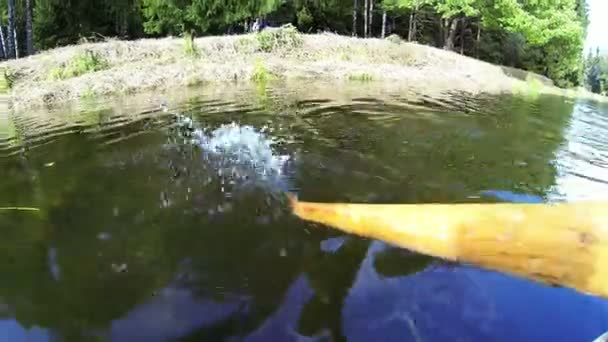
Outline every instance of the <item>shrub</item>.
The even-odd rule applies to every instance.
[[[390,42],[396,44],[400,44],[404,42],[403,40],[399,35],[395,34],[392,34],[385,38],[385,39]]]
[[[52,69],[50,75],[51,78],[57,80],[65,79],[82,75],[87,73],[99,71],[108,68],[108,63],[98,54],[89,50],[88,50],[83,53],[76,56],[65,65]]]
[[[302,38],[296,28],[291,23],[277,28],[268,28],[256,34],[256,38],[258,42],[260,50],[266,52],[270,52],[281,48],[284,49],[288,49],[297,48],[301,46],[303,42]]]

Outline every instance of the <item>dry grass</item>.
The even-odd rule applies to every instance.
[[[404,83],[410,88],[436,93],[442,91],[455,90],[473,93],[488,93],[511,92],[520,81],[506,75],[500,67],[439,49],[410,43],[401,43],[391,40],[351,38],[332,34],[302,35],[289,28],[283,28],[257,34],[196,38],[188,48],[182,38],[147,39],[135,41],[108,40],[100,43],[88,43],[55,49],[23,59],[0,63],[0,69],[11,75],[10,95],[13,108],[22,109],[64,102],[69,100],[113,94],[122,94],[154,89],[173,89],[201,83],[246,82],[267,77],[260,74],[260,61],[263,61],[263,72],[281,79],[302,79],[347,80],[355,75],[365,75],[366,79]],[[72,74],[68,78],[52,79],[48,77],[52,71],[72,63],[84,54],[92,54],[104,62],[103,68],[96,68]]]

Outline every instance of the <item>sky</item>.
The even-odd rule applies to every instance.
[[[603,52],[608,52],[608,18],[605,17],[608,13],[608,0],[587,0],[589,8],[590,25],[589,23],[587,38],[585,46],[585,51],[591,49],[595,50],[598,45]]]

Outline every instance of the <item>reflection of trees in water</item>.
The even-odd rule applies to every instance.
[[[0,204],[17,202],[40,207],[45,214],[41,217],[13,214],[0,216],[1,234],[0,261],[0,295],[22,324],[47,326],[75,339],[93,333],[107,334],[114,320],[129,322],[142,310],[157,310],[176,303],[195,314],[177,317],[200,328],[183,332],[193,341],[201,338],[218,339],[227,336],[263,336],[271,321],[295,314],[282,311],[292,293],[302,292],[301,309],[293,326],[294,333],[323,336],[329,330],[335,340],[344,339],[351,326],[344,323],[344,306],[368,254],[369,241],[352,237],[333,253],[320,251],[320,242],[336,233],[298,221],[288,215],[281,196],[269,190],[267,181],[254,182],[229,172],[218,175],[218,168],[232,171],[230,165],[209,157],[199,146],[166,139],[177,135],[170,129],[163,133],[151,132],[106,148],[79,136],[66,136],[28,155],[28,173],[16,158],[3,161],[1,166],[11,181],[1,183]],[[405,119],[393,116],[370,120],[385,107],[328,107],[320,111],[269,118],[262,115],[242,119],[257,126],[263,122],[287,143],[276,148],[287,154],[301,150],[288,175],[288,183],[272,189],[298,188],[303,199],[385,201],[460,200],[473,190],[503,189],[542,193],[552,181],[552,170],[547,164],[561,139],[560,133],[567,116],[565,106],[548,101],[533,105],[520,102],[506,103],[488,113],[455,118],[451,112],[417,117],[415,113],[404,112]],[[376,254],[374,269],[388,279],[400,278],[424,268],[431,260],[392,250]],[[195,121],[214,129],[227,119],[220,117],[194,117]],[[199,322],[196,315],[218,310],[217,321]],[[49,269],[51,249],[56,251],[54,259],[60,275],[55,277]],[[54,167],[41,167],[52,160]],[[399,115],[395,108],[383,109]],[[242,164],[241,176],[247,172]],[[130,329],[124,325],[113,329]]]
[[[497,189],[544,196],[555,180],[555,166],[551,164],[556,150],[563,140],[562,132],[572,112],[572,104],[548,95],[531,102],[516,98],[484,99],[479,106],[483,111],[464,114],[449,112],[416,113],[396,107],[385,109],[395,115],[388,118],[376,119],[383,114],[384,106],[359,112],[354,108],[315,118],[315,127],[324,139],[331,138],[332,145],[311,142],[307,147],[311,158],[301,158],[302,197],[328,201],[417,202],[437,201],[442,202],[464,201],[466,197],[488,189]]]

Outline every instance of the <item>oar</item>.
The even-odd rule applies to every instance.
[[[466,263],[511,274],[547,284],[570,287],[582,292],[608,298],[608,203],[589,202],[554,204],[524,204],[506,203],[490,204],[358,204],[301,202],[290,196],[293,212],[300,218],[334,227],[345,232],[381,240],[394,245],[439,258]]]

